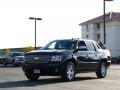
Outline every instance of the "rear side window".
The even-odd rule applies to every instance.
[[[98,49],[100,49],[102,48],[97,44],[96,45]]]
[[[83,51],[87,51],[87,49],[86,45],[84,41],[80,41],[78,45],[79,49],[79,50]]]
[[[93,42],[89,41],[86,41],[86,43],[88,51],[96,51],[95,46],[94,48]]]

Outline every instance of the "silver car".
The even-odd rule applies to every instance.
[[[24,53],[22,52],[13,52],[9,53],[6,57],[5,55],[5,59],[3,61],[4,66],[7,66],[7,64],[13,64],[13,66],[17,66],[22,64],[24,59]]]

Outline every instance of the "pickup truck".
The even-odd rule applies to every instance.
[[[15,52],[10,52],[8,55],[4,56],[3,63],[4,66],[7,66],[7,64],[12,64],[14,66],[22,65],[24,58],[24,53],[22,52],[13,51]]]
[[[107,73],[107,69],[108,69],[111,63],[111,56],[109,50],[102,49],[96,42],[92,40],[74,39],[64,39],[62,40],[56,40],[52,41],[45,46],[44,48],[26,53],[25,56],[25,60],[23,63],[22,68],[24,72],[26,77],[30,80],[38,80],[39,78],[39,76],[48,76],[46,75],[55,76],[61,76],[62,79],[69,81],[74,80],[75,76],[77,73],[86,72],[95,72],[98,78],[105,78]]]

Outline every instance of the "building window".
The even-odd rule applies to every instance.
[[[96,26],[97,30],[100,30],[100,23],[97,23]]]
[[[89,25],[86,25],[86,30],[88,33],[89,29]]]
[[[89,38],[89,34],[86,34],[86,38]]]
[[[97,35],[97,39],[99,42],[100,38],[100,33],[98,33]]]

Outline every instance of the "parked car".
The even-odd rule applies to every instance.
[[[0,64],[4,63],[3,62],[4,57],[2,56],[0,56]]]
[[[3,65],[6,66],[8,65],[6,64],[13,64],[13,66],[23,65],[22,64],[24,59],[24,53],[22,52],[18,52],[14,51],[16,52],[11,52],[3,58],[5,58],[3,61]]]
[[[39,76],[52,75],[62,76],[61,77],[62,79],[70,81],[74,79],[76,74],[82,72],[95,72],[98,78],[105,78],[107,73],[107,69],[108,69],[111,63],[111,56],[109,50],[102,49],[95,41],[89,40],[70,39],[67,39],[63,40],[56,40],[49,43],[43,48],[39,50],[32,51],[25,54],[25,60],[23,64],[22,68],[24,72],[26,77],[30,80],[38,80]]]

